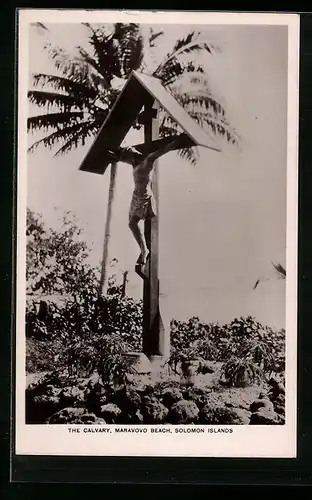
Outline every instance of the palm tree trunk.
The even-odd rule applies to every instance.
[[[128,271],[124,271],[123,276],[123,280],[121,296],[123,299],[126,295],[126,290],[128,279]]]
[[[107,291],[107,274],[108,254],[110,235],[111,224],[112,214],[112,209],[115,191],[115,185],[117,169],[117,163],[112,161],[110,172],[110,181],[108,199],[107,212],[106,217],[105,230],[103,250],[103,254],[101,268],[101,273],[99,289],[99,295],[105,295]]]

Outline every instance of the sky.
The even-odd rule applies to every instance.
[[[160,304],[165,316],[183,319],[196,315],[204,321],[228,322],[236,317],[251,315],[261,322],[274,328],[285,327],[285,282],[275,278],[272,262],[279,262],[285,265],[286,231],[287,35],[287,28],[282,26],[206,25],[198,28],[204,37],[215,40],[222,50],[212,57],[207,54],[205,61],[210,81],[216,93],[225,100],[229,119],[242,138],[241,150],[223,145],[221,154],[201,147],[199,161],[194,167],[182,160],[173,151],[162,158],[159,164],[159,248]],[[61,211],[70,210],[74,212],[91,248],[90,262],[98,264],[102,255],[109,178],[108,171],[103,176],[79,171],[79,166],[89,147],[89,143],[63,157],[53,158],[53,151],[41,149],[27,156],[27,206],[41,215],[48,226],[56,225],[55,206]],[[119,163],[112,219],[110,258],[118,258],[120,269],[129,271],[128,293],[138,298],[142,293],[142,282],[133,271],[138,254],[138,248],[127,226],[129,206],[133,187],[130,166]],[[54,67],[43,48],[48,36],[57,44],[70,50],[86,43],[86,30],[77,24],[49,26],[50,34],[30,28],[29,75],[33,72],[55,73]],[[166,26],[164,40],[156,55],[161,59],[175,39],[186,31],[192,30],[192,26]],[[253,286],[259,277],[266,278],[254,291]],[[128,137],[129,143],[135,139],[133,135]],[[35,111],[29,106],[29,115]],[[29,144],[34,140],[29,135]]]

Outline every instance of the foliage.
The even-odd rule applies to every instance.
[[[178,39],[162,61],[154,69],[151,61],[155,60],[157,52],[157,45],[165,34],[161,31],[157,32],[151,29],[148,38],[144,37],[141,27],[136,23],[105,25],[93,25],[83,23],[87,30],[88,40],[86,47],[77,47],[75,55],[68,53],[63,49],[50,43],[46,47],[56,69],[56,74],[51,75],[39,73],[33,75],[34,90],[28,92],[29,101],[41,110],[41,115],[28,117],[28,131],[44,131],[46,135],[32,144],[29,151],[34,151],[40,144],[50,148],[61,145],[56,154],[66,153],[72,149],[85,144],[86,139],[95,135],[117,99],[123,85],[133,70],[138,70],[156,76],[198,123],[234,144],[238,144],[238,136],[227,121],[225,108],[213,93],[203,66],[193,62],[196,53],[203,52],[211,55],[219,49],[209,40],[204,40],[199,32],[192,31],[184,38]],[[161,112],[160,119],[160,137],[170,136],[176,132],[177,126],[167,113]],[[182,149],[179,154],[194,162],[195,158],[193,149]],[[139,121],[133,127],[141,128]]]
[[[82,231],[78,226],[72,212],[67,212],[62,215],[60,221],[62,229],[58,230],[45,227],[45,226],[40,216],[27,208],[26,233],[27,238],[26,255],[26,268],[27,294],[38,294],[45,295],[58,294],[62,295],[67,294],[74,295],[90,283],[96,279],[95,272],[87,263],[89,253],[87,245],[82,238]]]
[[[278,278],[282,279],[286,279],[286,270],[284,266],[283,267],[280,263],[274,264],[276,263],[272,263],[273,266],[277,274]]]
[[[58,365],[58,360],[60,349],[61,351],[60,343],[56,341],[46,340],[48,339],[40,340],[33,337],[27,339],[26,346],[26,370],[27,374],[42,372],[49,370],[56,369]]]
[[[115,274],[110,276],[108,291],[105,297],[98,295],[98,272],[87,264],[88,250],[81,237],[81,232],[72,218],[65,214],[62,227],[59,231],[46,229],[40,217],[28,210],[27,219],[27,272],[29,296],[26,313],[26,334],[28,338],[39,341],[38,348],[41,353],[46,341],[46,368],[55,365],[73,375],[82,370],[90,374],[97,370],[106,383],[124,384],[132,369],[124,355],[127,350],[138,351],[142,348],[142,329],[143,313],[142,302],[123,294],[122,286],[117,286]],[[251,317],[237,318],[225,325],[201,322],[197,316],[185,321],[171,320],[171,355],[167,364],[173,372],[178,373],[189,379],[196,373],[211,373],[211,362],[223,362],[222,376],[230,386],[256,382],[260,377],[270,378],[274,373],[282,373],[285,368],[285,330],[275,331],[262,325]],[[28,366],[32,371],[35,365],[44,367],[44,362],[39,361],[35,352],[33,367],[28,355]],[[53,293],[52,297],[41,299],[44,293]],[[63,301],[58,300],[65,293]]]
[[[123,351],[113,354],[109,354],[105,353],[101,360],[101,364],[98,365],[97,369],[102,378],[103,382],[111,386],[115,387],[122,386],[126,385],[129,380],[128,375],[135,374],[136,372],[135,368],[132,364],[130,360],[123,356]]]
[[[67,371],[70,376],[82,370],[90,374],[97,369],[107,381],[121,383],[131,368],[123,357],[123,351],[140,349],[142,340],[142,303],[122,294],[121,287],[116,285],[116,275],[110,276],[108,292],[105,297],[100,296],[98,290],[98,272],[87,264],[88,250],[84,242],[77,239],[81,232],[75,223],[67,215],[63,219],[63,226],[59,231],[48,230],[37,215],[28,210],[27,225],[27,276],[29,293],[26,311],[26,334],[29,340],[28,345],[34,345],[35,339],[40,352],[44,352],[41,344],[46,343],[47,350],[40,364],[33,349],[28,353],[27,360],[28,367],[33,370],[31,359],[33,355],[38,360],[33,364],[47,370],[57,361],[58,369]],[[53,356],[48,350],[53,345]],[[60,300],[65,292],[65,299]]]
[[[184,322],[173,320],[171,326],[172,351],[168,364],[173,371],[178,373],[180,369],[185,377],[190,371],[190,365],[196,366],[197,372],[204,372],[204,361],[223,361],[222,375],[230,385],[241,384],[248,380],[252,383],[264,377],[268,378],[274,373],[284,372],[285,366],[285,330],[275,331],[268,327],[264,327],[252,317],[236,318],[227,325],[209,324],[202,323],[196,316]]]
[[[221,371],[221,376],[223,375],[228,384],[235,387],[245,387],[261,380],[262,374],[260,368],[256,363],[249,359],[233,356],[227,361],[223,365]]]
[[[59,306],[54,303],[50,303],[49,313],[45,321],[39,324],[44,326],[39,330],[32,330],[34,313],[33,307],[27,312],[26,317],[28,335],[37,338],[45,338],[59,342],[59,349],[58,366],[68,370],[72,374],[82,369],[89,373],[99,369],[102,374],[112,372],[112,365],[113,359],[123,369],[126,363],[121,360],[121,354],[128,350],[137,350],[141,348],[142,334],[141,328],[142,316],[142,306],[129,297],[122,298],[118,295],[108,295],[104,297],[98,297],[97,290],[88,288],[82,291],[79,300],[69,300],[63,305]],[[109,361],[110,369],[106,366]]]
[[[192,345],[192,349],[195,349],[197,353],[201,351],[201,358],[213,360],[217,358],[217,353],[216,344],[222,336],[222,327],[215,323],[209,323],[209,324],[201,322],[198,317],[193,317],[185,321],[181,321],[174,319],[171,322],[171,342],[173,349],[183,352]]]

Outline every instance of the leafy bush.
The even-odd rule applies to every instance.
[[[78,226],[75,217],[71,212],[67,212],[60,217],[60,221],[62,229],[58,230],[49,228],[46,228],[40,216],[27,208],[26,234],[27,238],[26,255],[26,268],[27,294],[39,293],[43,295],[59,293],[60,295],[67,294],[75,295],[80,289],[85,287],[94,277],[94,271],[87,263],[89,252],[87,245],[83,238],[82,231]]]
[[[223,364],[221,371],[221,377],[223,376],[228,384],[235,387],[245,387],[261,380],[262,374],[260,367],[250,359],[241,359],[237,357],[233,356],[228,361]]]
[[[27,340],[26,345],[26,371],[28,374],[33,373],[56,369],[59,366],[58,361],[59,354],[61,350],[60,343],[48,340],[39,340],[31,338]]]
[[[198,317],[193,317],[186,321],[180,321],[173,319],[171,323],[171,344],[173,349],[179,351],[187,351],[190,347],[198,352],[203,359],[211,359],[209,360],[217,359],[218,351],[216,344],[222,336],[222,327],[215,323],[206,324],[201,322]]]
[[[223,375],[226,380],[229,375],[229,385],[242,384],[245,375],[247,380],[257,381],[265,377],[269,378],[274,373],[284,372],[285,366],[285,330],[275,331],[262,325],[250,316],[245,318],[235,319],[227,325],[211,324],[204,324],[196,317],[192,318],[185,322],[173,320],[171,324],[171,332],[173,349],[168,363],[174,372],[181,371],[186,377],[190,364],[197,364],[199,373],[203,365],[203,360],[224,362]]]

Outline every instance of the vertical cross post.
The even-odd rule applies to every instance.
[[[158,239],[159,235],[158,216],[145,221],[145,237],[150,253],[146,273],[147,275],[143,282],[143,353],[150,358],[154,356],[164,356],[167,343],[166,335],[168,334],[164,328],[160,313],[159,302],[158,250]],[[146,119],[144,127],[144,136],[145,142],[149,143],[159,138],[157,114],[157,104],[152,100],[145,105],[145,115]],[[157,163],[155,163],[152,184],[153,196],[154,194],[158,215],[158,180]]]

